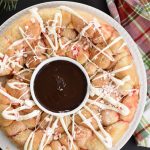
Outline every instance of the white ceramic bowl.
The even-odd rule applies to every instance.
[[[30,85],[30,89],[32,97],[34,101],[40,109],[47,113],[51,115],[60,117],[70,115],[75,113],[81,109],[86,103],[89,97],[90,81],[89,77],[85,69],[81,64],[74,60],[70,58],[66,57],[55,56],[57,57],[52,57],[48,59],[47,59],[40,64],[38,66],[34,71],[31,78]],[[87,84],[85,97],[84,98],[80,105],[76,108],[70,111],[64,112],[58,112],[58,113],[50,111],[43,106],[42,106],[38,100],[35,95],[34,88],[34,83],[36,76],[41,69],[46,65],[52,62],[57,61],[59,60],[66,61],[71,63],[77,66],[83,73],[85,75]]]
[[[88,12],[93,15],[97,17],[99,17],[107,22],[113,26],[122,36],[128,45],[128,46],[133,57],[134,62],[136,66],[138,75],[139,75],[140,85],[140,98],[137,110],[134,118],[129,127],[127,131],[117,144],[110,150],[117,150],[121,149],[130,138],[134,132],[142,116],[142,112],[143,113],[146,100],[147,86],[146,78],[146,74],[144,66],[141,55],[136,45],[130,36],[124,28],[117,22],[114,19],[103,12],[95,8],[91,7],[90,6],[74,2],[61,1],[57,1],[55,2],[48,2],[39,4],[25,9],[16,14],[9,19],[4,23],[2,25],[0,28],[0,34],[15,20],[21,16],[33,7],[43,8],[56,7],[63,5],[69,6],[69,7],[77,9]],[[2,150],[6,150],[8,148],[12,150],[17,150],[17,149],[8,139],[1,131],[0,134],[0,147],[4,149]]]

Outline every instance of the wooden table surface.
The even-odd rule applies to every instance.
[[[1,10],[1,7],[0,10],[0,25],[10,17],[16,13],[16,12],[20,11],[25,8],[36,4],[50,1],[52,0],[19,0],[17,7],[15,11],[7,12]],[[107,7],[106,1],[104,0],[71,0],[73,1],[83,3],[97,8],[101,10],[110,15],[109,11]],[[131,138],[127,143],[121,150],[148,150],[148,148],[137,147],[135,142],[134,137],[131,137]]]

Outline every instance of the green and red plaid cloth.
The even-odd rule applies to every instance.
[[[146,104],[144,113],[142,118],[134,134],[137,142],[139,146],[149,147],[150,149],[150,0],[107,0],[108,7],[113,18],[121,24],[127,31],[132,37],[137,44],[142,55],[145,66],[147,73],[148,90],[147,93],[147,102]]]

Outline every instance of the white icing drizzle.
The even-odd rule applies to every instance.
[[[108,102],[113,105],[119,109],[120,109],[120,113],[125,116],[127,116],[128,115],[130,111],[128,107],[121,103],[117,101],[113,98],[109,96],[104,96],[103,98]]]
[[[41,46],[40,40],[37,45],[35,47],[35,51],[39,49],[42,50],[46,51],[44,50],[48,50],[48,48],[47,48],[42,45]],[[45,52],[45,54],[46,54],[46,53]]]
[[[83,28],[80,33],[80,39],[81,37],[81,36],[85,36],[86,37],[87,40],[90,44],[91,45],[97,50],[99,51],[98,55],[96,55],[94,56],[92,60],[96,58],[97,58],[97,56],[102,53],[102,54],[106,56],[109,60],[114,61],[114,58],[103,51],[107,50],[108,49],[104,49],[102,50],[94,44],[93,43],[90,39],[86,36],[85,35],[85,33],[89,28],[93,26],[98,30],[99,30],[101,29],[97,28],[98,25],[96,24],[99,24],[94,22],[96,21],[91,21],[88,25]]]
[[[123,85],[127,82],[131,80],[129,79],[131,79],[129,75],[126,76],[121,80],[115,78],[111,79],[117,84],[115,85],[121,86],[119,85]]]
[[[90,103],[90,104],[98,106],[99,108],[103,110],[107,110],[108,108],[108,110],[112,110],[118,113],[122,114],[119,109],[110,105],[105,104],[100,102],[94,101],[89,99],[88,103]]]
[[[129,64],[131,65],[125,66],[123,67],[118,69],[111,72],[111,74],[116,74],[116,73],[124,71],[130,69],[133,65],[134,64]]]
[[[23,99],[24,96],[29,94],[29,89],[28,89],[17,99]],[[26,99],[26,98],[25,97],[25,99]]]
[[[15,55],[14,55],[10,57],[7,56],[9,55],[3,54],[1,53],[0,68],[0,73],[4,72],[8,70],[12,71],[13,68],[17,67],[21,68],[23,67],[19,64],[19,60],[23,55],[23,50],[21,50],[18,52],[16,51]]]
[[[32,150],[33,146],[33,142],[35,134],[35,133],[39,128],[42,123],[47,120],[50,121],[50,120],[49,116],[50,117],[48,114],[38,126],[37,129],[36,127],[34,131],[32,131],[27,140],[25,143],[24,148],[24,150]]]
[[[78,113],[81,118],[83,121],[95,134],[103,143],[107,148],[111,148],[112,146],[112,140],[109,135],[103,128],[100,124],[100,122],[98,121],[99,124],[98,124],[101,129],[102,133],[106,135],[105,136],[107,135],[107,137],[105,138],[96,130],[95,129],[92,124],[91,124],[89,120],[87,120],[85,116],[81,113],[81,111],[78,112]],[[96,116],[94,119],[97,118]]]
[[[73,42],[72,41],[72,40],[67,41],[65,44],[62,44],[62,42],[60,38],[59,38],[58,42],[59,41],[60,48],[63,49],[68,45]]]
[[[118,52],[120,52],[123,47],[127,45],[127,43],[123,42],[121,46],[119,47]]]
[[[70,150],[72,149],[72,145],[75,150],[76,148],[74,144],[73,138],[69,132],[65,123],[64,118],[61,117],[60,120],[61,123],[63,128],[64,128],[65,131],[71,143],[70,144]]]
[[[52,122],[52,117],[51,117],[48,125],[43,136],[39,146],[39,149],[37,150],[43,150],[44,148],[47,144],[54,133],[55,129],[57,128],[59,119],[57,118],[54,122],[51,128],[50,129],[51,120]]]
[[[92,86],[90,88],[90,96],[94,97],[93,96],[95,95],[99,97],[99,98],[103,98],[105,100],[119,109],[121,114],[125,116],[129,114],[129,112],[130,112],[128,107],[116,100],[104,91],[103,88],[96,88]]]
[[[23,104],[24,102],[24,100],[18,99],[10,95],[6,92],[4,91],[0,88],[0,93],[8,98],[12,103],[16,103]]]
[[[23,43],[24,41],[24,39],[20,39],[20,40],[15,41],[7,48],[10,49],[11,49],[16,46]]]
[[[124,85],[126,81],[127,83],[130,79],[130,76],[128,75],[126,76],[121,80],[117,78],[112,75],[110,74],[112,73],[104,73],[98,76],[93,79],[92,80],[92,81],[97,80],[102,78],[106,79],[104,78],[110,78],[117,86]]]
[[[11,70],[10,66],[8,64],[8,59],[9,57],[8,56],[1,53],[1,56],[2,60],[0,62],[0,73],[1,73],[6,70],[9,69],[7,70]]]
[[[100,52],[96,54],[92,59],[93,60],[97,58],[98,56],[98,55],[102,54],[106,56],[109,60],[114,61],[114,58],[106,53],[104,53],[106,52],[100,49],[100,48],[96,46],[91,42],[89,41],[91,40],[88,40],[93,47]],[[107,49],[106,48],[106,50],[107,50]]]
[[[119,112],[123,115],[125,116],[129,114],[129,112],[130,112],[128,107],[116,100],[112,97],[107,94],[105,94],[102,88],[99,88],[91,87],[90,95],[92,96],[96,95],[100,98],[102,98],[108,102],[118,108],[116,109],[119,109]]]
[[[80,35],[82,36],[86,36],[85,33],[88,29],[92,27],[94,24],[95,23],[91,22],[88,24],[81,30]]]
[[[122,80],[118,79],[115,77],[114,77],[116,73],[117,73],[127,70],[131,68],[133,64],[129,64],[131,65],[125,66],[123,67],[115,70],[111,72],[105,72],[107,71],[100,69],[101,70],[97,70],[97,72],[92,76],[89,78],[93,81],[101,78],[109,78],[114,82],[116,82],[114,83],[118,86],[126,84],[124,83],[130,80],[130,76],[129,75],[125,76]],[[94,78],[93,78],[97,73],[98,72],[101,71],[104,73],[102,74],[101,74],[98,76]],[[90,60],[88,59],[93,64],[98,68],[98,66]]]
[[[23,80],[30,82],[28,81],[31,81],[21,76],[21,74],[25,72],[30,72],[31,73],[33,72],[29,69],[24,69],[22,70],[15,74],[15,75]]]
[[[53,22],[51,28],[50,26],[46,27],[48,28],[48,34],[49,35],[45,34],[44,35],[52,48],[53,52],[56,53],[53,51],[57,51],[59,46],[58,45],[58,35],[56,31],[56,26],[58,22],[60,27],[61,27],[62,23],[62,15],[60,11],[59,11],[55,14]],[[53,36],[54,38],[54,44],[53,42],[49,36]]]
[[[38,116],[41,112],[40,110],[35,110],[30,113],[29,113],[25,115],[20,115],[19,112],[23,110],[30,109],[36,104],[31,100],[25,100],[25,101],[24,105],[19,107],[15,109],[9,110],[10,108],[10,106],[7,108],[2,112],[2,116],[6,119],[11,120],[16,120],[18,121],[27,120],[34,117]]]
[[[102,30],[100,30],[101,25],[100,24],[95,17],[93,21],[95,25],[95,29],[97,29],[97,30],[102,37],[102,38],[106,45],[107,45],[107,43],[104,36],[102,32]]]
[[[57,37],[57,33],[53,33],[54,38],[55,42],[55,46],[49,36],[46,34],[44,34],[44,35],[49,43],[54,53],[54,51],[57,51],[58,47]]]
[[[41,62],[42,62],[42,58],[41,58],[37,56],[35,56],[31,57],[26,63],[26,66],[29,67],[31,63],[33,63],[38,60]],[[30,69],[36,69],[34,67],[30,67]]]
[[[14,82],[16,81],[9,83],[6,84],[13,89],[22,90],[28,86],[29,84],[28,83],[20,82]]]
[[[44,25],[43,21],[41,17],[38,12],[38,8],[37,8],[33,7],[35,8],[30,9],[30,13],[31,12],[33,17],[35,17],[38,21],[40,25],[42,33],[43,32],[45,32],[46,31]]]
[[[109,44],[98,53],[92,58],[92,60],[96,59],[98,55],[99,55],[105,51],[109,48],[114,44],[123,38],[120,36],[115,39]],[[114,61],[113,59],[112,61]]]
[[[112,146],[112,139],[110,135],[106,132],[101,123],[100,117],[99,119],[97,116],[89,107],[85,106],[84,107],[85,109],[91,113],[93,117],[96,121],[100,130],[104,136],[104,137],[101,135],[98,136],[99,139],[100,137],[100,139],[105,146],[109,148],[113,147]]]
[[[61,11],[59,11],[55,13],[54,19],[52,25],[53,30],[57,31],[56,30],[56,26],[58,22],[60,27],[61,27],[62,23],[62,16]],[[59,19],[60,19],[60,20],[59,21]]]
[[[72,9],[66,6],[61,6],[57,8],[68,12],[74,15],[82,20],[87,24],[89,23],[82,17]]]
[[[18,121],[27,120],[35,117],[39,115],[41,112],[40,110],[35,110],[28,114],[24,115],[19,115],[18,110],[6,111],[4,110],[2,113],[3,117],[6,119],[10,120],[14,120]],[[22,107],[24,106],[20,107],[17,107],[21,110],[22,109],[23,110],[27,107]],[[14,115],[10,115],[13,113],[14,113]]]
[[[24,40],[30,48],[35,55],[35,57],[36,55],[38,59],[38,57],[35,50],[31,45],[29,41],[30,39],[34,39],[35,38],[30,38],[30,36],[25,33],[21,27],[19,27],[19,30]]]
[[[35,134],[35,131],[31,132],[31,133],[28,138],[26,142],[25,141],[24,150],[32,150],[33,148],[33,142]]]

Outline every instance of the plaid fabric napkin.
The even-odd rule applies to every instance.
[[[147,97],[147,101],[144,113],[139,125],[138,126],[134,134],[137,142],[139,146],[150,147],[150,1],[148,0],[107,0],[108,7],[113,18],[119,22],[127,31],[132,37],[137,44],[142,55],[145,66],[147,73],[148,90]]]

